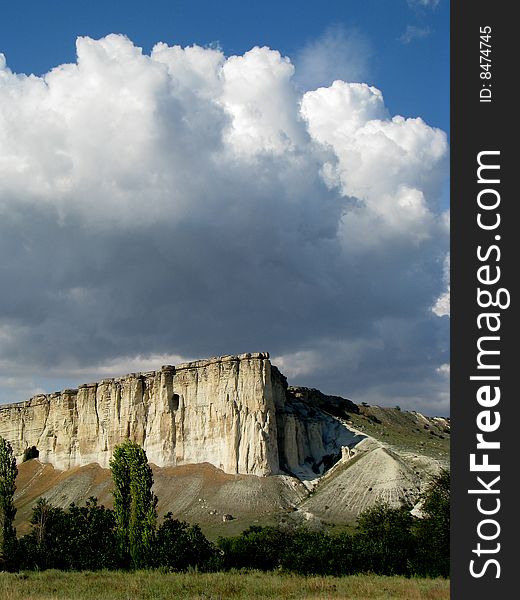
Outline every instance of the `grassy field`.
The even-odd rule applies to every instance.
[[[336,577],[302,577],[286,574],[268,574],[259,572],[239,573],[221,573],[203,574],[199,573],[171,574],[149,571],[133,573],[111,572],[74,572],[46,571],[12,574],[0,572],[0,599],[5,600],[147,600],[196,599],[213,600],[228,599],[328,599],[363,600],[445,600],[449,598],[449,580],[408,579],[397,577],[367,576]]]

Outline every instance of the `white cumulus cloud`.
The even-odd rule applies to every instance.
[[[448,245],[446,218],[437,205],[447,173],[447,135],[420,119],[389,114],[381,91],[365,84],[337,79],[324,87],[303,91],[294,62],[273,49],[256,47],[240,56],[226,56],[217,48],[156,45],[148,56],[121,34],[98,39],[77,38],[77,62],[58,66],[40,77],[13,73],[2,58],[0,67],[0,271],[4,290],[0,298],[0,377],[18,376],[20,363],[33,373],[52,373],[56,384],[71,377],[111,371],[168,356],[196,357],[267,349],[307,384],[366,399],[370,389],[387,396],[388,404],[412,405],[418,394],[443,397],[446,390],[436,387],[436,367],[446,361],[447,325],[430,310],[444,288],[442,261]],[[42,378],[34,377],[29,387],[4,385],[1,400],[18,400],[29,389],[41,389]]]
[[[366,80],[370,72],[369,64],[372,53],[371,44],[359,31],[336,24],[328,28],[319,38],[308,43],[294,59],[297,67],[296,80],[299,86],[306,90],[314,89],[321,86],[328,86],[335,80],[345,80],[351,82],[358,82]]]

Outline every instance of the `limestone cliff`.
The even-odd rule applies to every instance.
[[[0,407],[0,435],[10,441],[18,458],[30,445],[38,448],[40,461],[65,469],[95,463],[107,468],[115,446],[127,438],[137,442],[146,450],[149,461],[161,467],[207,462],[227,473],[270,475],[286,471],[304,479],[314,479],[341,456],[341,447],[353,445],[363,438],[351,431],[339,420],[317,407],[312,408],[288,394],[286,380],[270,362],[268,353],[250,353],[162,367],[159,371],[132,374],[46,395],[38,395],[25,402]]]
[[[26,447],[34,445],[38,448],[41,460],[62,469],[95,462],[106,467],[116,445],[128,437],[143,446],[150,461],[160,466],[208,462],[229,473],[250,473],[260,475],[276,473],[279,469],[275,407],[270,363],[265,352],[224,357],[165,367],[158,371],[132,374],[119,378],[111,379],[48,395],[38,395],[26,402],[0,407],[0,434],[12,443],[15,453],[20,456]]]

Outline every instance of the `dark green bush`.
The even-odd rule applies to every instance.
[[[117,568],[119,564],[115,532],[113,511],[97,505],[97,499],[91,497],[83,508],[72,504],[65,510],[51,505],[44,499],[40,499],[35,507],[30,521],[33,527],[31,532],[20,540],[21,565],[23,568],[92,570],[106,568]]]
[[[325,575],[331,572],[331,563],[334,559],[334,555],[332,541],[333,538],[325,533],[300,528],[287,534],[287,545],[281,557],[280,566],[286,570],[308,575]]]
[[[417,520],[414,526],[414,533],[417,543],[417,551],[413,561],[413,571],[419,575],[434,577],[449,577],[450,571],[450,472],[442,471],[437,477],[433,478],[430,484],[422,496],[421,510],[424,518]]]
[[[223,568],[250,568],[262,570],[272,570],[281,566],[281,560],[288,546],[289,538],[286,532],[274,527],[251,526],[239,536],[218,539],[217,545],[223,553]]]
[[[165,517],[163,522],[157,531],[155,543],[155,565],[175,571],[185,571],[190,568],[194,568],[205,572],[215,565],[220,554],[215,547],[206,538],[198,525],[193,525],[174,519],[172,513],[168,513]]]
[[[397,575],[411,575],[411,561],[416,551],[416,542],[412,534],[412,526],[414,519],[410,513],[410,506],[392,507],[387,504],[379,503],[368,509],[359,516],[358,523],[358,531],[353,538],[353,554],[355,558],[354,568],[356,572],[371,572],[376,574]]]

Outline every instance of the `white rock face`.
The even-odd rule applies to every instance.
[[[287,399],[283,413],[277,417],[283,428],[283,435],[279,437],[279,447],[282,464],[286,470],[302,480],[315,480],[322,475],[347,452],[365,438],[365,436],[348,428],[343,421],[325,412],[311,403],[294,398]]]
[[[29,401],[0,407],[0,435],[12,443],[16,456],[21,457],[26,447],[38,447],[40,460],[61,469],[95,462],[107,468],[115,446],[128,438],[143,446],[150,462],[160,466],[172,466],[190,463],[208,462],[229,473],[272,474],[279,472],[276,417],[270,364],[267,353],[236,355],[183,364],[176,367],[165,366],[159,371],[135,374],[81,386],[77,389],[33,397]],[[283,406],[284,398],[277,398],[278,404]]]
[[[10,442],[17,457],[21,458],[26,447],[37,446],[40,461],[65,469],[95,463],[107,468],[116,445],[128,438],[144,448],[151,463],[164,467],[207,462],[229,474],[271,475],[288,472],[302,479],[314,479],[341,457],[341,446],[352,446],[363,438],[351,431],[338,419],[287,394],[286,380],[276,368],[271,366],[268,353],[250,353],[237,356],[229,356],[164,367],[158,371],[138,373],[81,386],[77,389],[36,396],[26,402],[0,406],[0,435]]]

